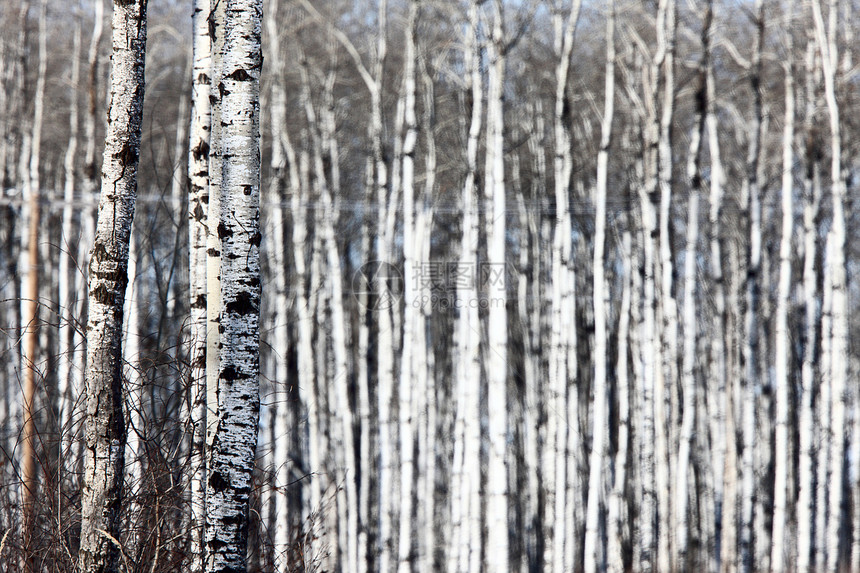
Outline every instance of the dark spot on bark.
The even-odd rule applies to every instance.
[[[210,249],[207,249],[207,255],[214,257],[220,256],[220,251],[216,249],[212,248],[208,248]]]
[[[257,311],[257,306],[250,293],[243,291],[238,293],[235,300],[226,304],[225,309],[228,312],[233,312],[241,315],[245,315]]]
[[[224,517],[221,521],[224,525],[241,525],[244,521],[244,517],[240,514],[232,514],[234,515]]]
[[[209,541],[208,543],[208,547],[216,552],[223,548],[227,546],[227,543],[216,538]]]
[[[245,70],[240,68],[236,70],[232,73],[226,77],[233,80],[238,81],[248,81],[252,79],[252,78]]]
[[[225,95],[229,95],[231,92],[227,90],[223,82],[222,81],[218,86],[220,96],[222,99]]]
[[[206,295],[202,294],[198,295],[196,299],[191,305],[192,308],[205,308],[207,303],[207,299]]]
[[[260,279],[258,277],[254,277],[248,281],[248,285],[253,288],[259,287],[261,283]]]
[[[244,195],[248,196],[251,194],[252,190],[252,186],[248,185],[244,186],[243,187],[243,191]]]
[[[91,295],[94,299],[100,303],[105,305],[110,304],[112,298],[110,292],[105,285],[99,285],[92,291]]]
[[[205,213],[201,205],[199,203],[195,205],[192,213],[193,217],[197,221],[203,221],[205,218]]]
[[[223,240],[224,238],[232,236],[233,232],[229,229],[222,223],[219,223],[217,229],[218,237]]]
[[[219,323],[219,327],[218,328],[219,334],[223,334],[225,331],[225,327]]]
[[[216,471],[210,476],[209,483],[210,487],[217,492],[221,492],[228,488],[229,484],[220,472]]]
[[[114,155],[115,158],[119,159],[123,166],[131,165],[136,162],[138,158],[138,154],[136,149],[132,148],[126,141],[122,146],[122,147],[119,153]]]
[[[218,98],[216,96],[212,95],[209,96],[210,102],[210,104],[214,105],[215,104],[218,102]]]
[[[227,366],[220,374],[220,379],[225,381],[232,382],[244,377],[232,366]]]
[[[196,161],[200,161],[205,158],[208,158],[210,149],[209,144],[205,141],[201,141],[192,151],[193,156]]]
[[[262,236],[260,232],[256,232],[250,239],[250,243],[251,245],[259,247],[261,243]]]
[[[200,73],[197,79],[198,83],[203,84],[209,84],[210,80],[209,76],[205,73]]]
[[[92,261],[96,262],[101,261],[104,257],[108,256],[107,250],[103,243],[98,242],[94,245],[91,257]]]

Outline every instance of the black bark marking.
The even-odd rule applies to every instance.
[[[207,304],[207,297],[205,294],[201,294],[191,303],[191,308],[205,308]]]
[[[199,142],[197,146],[192,150],[192,154],[196,161],[200,161],[205,158],[209,158],[210,147],[205,140]]]
[[[206,214],[200,204],[198,203],[195,207],[192,213],[193,217],[196,221],[201,222],[205,219]]]
[[[229,95],[231,92],[227,90],[223,82],[220,82],[218,85],[219,93],[222,99],[225,95]]]
[[[111,304],[112,300],[111,292],[109,290],[104,284],[100,284],[93,290],[91,296],[97,301],[101,304],[106,305]]]
[[[224,238],[229,237],[233,235],[233,231],[227,228],[223,223],[219,223],[217,229],[218,237],[223,240]]]
[[[251,185],[246,185],[244,186],[243,187],[243,192],[245,196],[250,196],[253,188]]]
[[[261,243],[262,236],[260,232],[256,232],[250,239],[249,243],[253,246],[259,247]]]
[[[231,382],[244,378],[245,377],[232,366],[228,366],[220,373],[220,379]]]
[[[257,311],[257,306],[256,302],[249,292],[243,291],[238,293],[235,300],[227,303],[224,309],[228,312],[233,312],[243,316]]]
[[[229,483],[223,476],[219,471],[214,471],[211,476],[209,482],[210,487],[217,492],[222,492],[229,487]]]
[[[237,81],[248,81],[253,79],[245,70],[240,68],[236,70],[232,73],[225,77]]]
[[[208,248],[210,249],[207,249],[207,254],[212,257],[216,257],[220,256],[220,251],[216,249],[212,248]]]

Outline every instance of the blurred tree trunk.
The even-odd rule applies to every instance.
[[[39,309],[39,285],[42,268],[39,254],[41,185],[40,174],[41,146],[47,60],[47,0],[41,0],[39,7],[39,51],[37,83],[34,98],[34,111],[29,162],[29,176],[26,180],[29,188],[25,194],[30,204],[29,212],[27,248],[28,265],[23,293],[22,335],[23,399],[23,426],[21,448],[22,507],[23,511],[22,528],[23,538],[22,569],[28,573],[32,567],[32,554],[31,539],[35,522],[35,504],[38,493],[37,436],[34,405],[38,372],[36,364],[38,359],[40,326]]]
[[[781,192],[782,212],[782,232],[780,244],[780,262],[777,301],[775,375],[774,384],[776,388],[775,472],[773,530],[771,541],[771,570],[775,573],[782,573],[786,566],[786,558],[791,556],[786,545],[786,529],[790,522],[790,515],[788,510],[790,445],[789,438],[790,400],[789,384],[790,336],[788,324],[789,304],[792,278],[791,263],[792,238],[794,231],[794,206],[793,199],[794,183],[793,162],[795,108],[792,29],[794,2],[790,1],[788,9],[788,28],[785,41],[789,60],[785,64],[785,116],[783,136],[782,188]]]
[[[586,573],[593,573],[604,569],[599,534],[599,524],[601,520],[605,459],[608,455],[609,429],[609,385],[607,379],[608,347],[609,329],[607,323],[609,304],[609,286],[606,281],[605,265],[609,155],[612,138],[612,126],[614,114],[615,78],[615,6],[613,0],[608,3],[606,35],[607,49],[605,67],[605,94],[600,145],[597,161],[597,178],[594,192],[595,222],[593,261],[593,302],[595,329],[592,431],[592,443],[590,459],[584,549],[584,569]]]

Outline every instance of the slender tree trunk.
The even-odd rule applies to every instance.
[[[214,86],[223,92],[220,115],[222,144],[221,210],[218,232],[221,238],[221,350],[218,369],[217,422],[212,439],[211,460],[207,486],[205,539],[207,552],[206,573],[223,573],[246,569],[249,500],[254,467],[259,411],[259,314],[261,290],[259,258],[260,233],[259,218],[260,171],[259,76],[262,64],[261,41],[262,0],[237,0],[228,2],[224,21],[225,49],[214,78]]]
[[[57,467],[58,511],[62,516],[62,487],[65,472],[72,466],[70,459],[74,420],[72,416],[75,401],[74,394],[80,374],[74,368],[73,356],[77,350],[78,337],[76,328],[75,301],[80,295],[72,290],[73,272],[76,253],[72,250],[80,237],[80,231],[75,229],[73,202],[76,197],[76,186],[79,181],[77,176],[79,115],[78,110],[78,90],[80,81],[81,43],[81,21],[76,17],[73,42],[70,83],[69,140],[64,159],[64,170],[65,174],[62,217],[61,248],[59,264],[58,295],[60,312],[58,334],[58,352],[57,425],[59,432],[59,455]]]
[[[23,425],[21,455],[22,503],[23,514],[22,567],[26,573],[32,570],[31,555],[33,550],[30,545],[34,519],[35,501],[38,494],[38,482],[36,448],[37,437],[34,416],[34,405],[37,371],[36,366],[40,325],[38,308],[40,264],[39,241],[41,186],[40,176],[41,140],[45,94],[45,79],[47,64],[47,0],[41,0],[39,14],[39,57],[37,83],[34,101],[34,116],[32,130],[31,155],[29,159],[29,200],[30,204],[27,247],[28,253],[28,265],[24,293],[24,312],[22,318],[26,323],[22,334],[23,396]]]
[[[753,99],[752,117],[749,121],[749,131],[745,186],[746,204],[744,208],[749,239],[746,264],[746,308],[744,320],[744,343],[742,348],[744,369],[742,429],[743,440],[742,467],[740,558],[742,573],[750,573],[755,566],[754,529],[755,470],[756,426],[756,403],[760,385],[758,369],[759,335],[759,275],[761,268],[761,208],[758,175],[759,170],[762,117],[761,66],[765,24],[763,0],[756,0],[754,11],[757,30],[753,49],[750,76]]]
[[[146,0],[138,0],[132,3],[115,5],[112,19],[113,43],[111,78],[111,99],[105,145],[102,190],[95,241],[90,264],[89,309],[87,336],[85,467],[82,491],[82,521],[79,569],[82,573],[118,572],[119,550],[118,545],[126,433],[123,410],[122,347],[123,307],[126,287],[130,237],[136,196],[144,90],[144,59],[146,40]]]
[[[832,225],[827,239],[829,270],[832,276],[832,340],[830,350],[830,374],[832,409],[829,432],[823,434],[829,449],[829,487],[827,536],[826,555],[826,571],[834,573],[839,569],[841,530],[843,523],[843,495],[845,448],[845,411],[849,393],[847,387],[848,365],[848,307],[845,257],[846,235],[844,205],[846,192],[841,163],[841,135],[840,114],[836,94],[836,70],[838,63],[837,42],[838,18],[838,2],[834,0],[829,1],[829,29],[825,30],[820,0],[813,0],[812,6],[817,40],[820,49],[825,87],[825,98],[829,114],[831,142]]]
[[[478,3],[469,2],[469,23],[463,55],[465,63],[467,88],[472,91],[465,96],[470,99],[471,113],[466,150],[467,172],[462,193],[462,231],[458,264],[467,279],[455,285],[459,311],[456,324],[453,366],[455,405],[451,506],[452,536],[449,543],[447,571],[451,573],[477,572],[479,568],[481,549],[479,503],[478,494],[480,490],[480,438],[477,418],[479,411],[479,387],[481,380],[480,357],[480,345],[476,335],[479,331],[476,284],[478,233],[478,220],[476,191],[477,159],[482,116],[483,84],[479,63],[480,53],[478,42]]]
[[[546,420],[541,431],[543,442],[540,464],[543,481],[544,498],[541,536],[543,540],[543,564],[548,570],[558,573],[562,572],[565,544],[573,543],[573,532],[565,532],[565,488],[568,479],[566,475],[568,456],[574,456],[574,464],[578,459],[578,451],[567,451],[567,432],[578,434],[578,423],[572,422],[577,413],[567,409],[567,394],[576,390],[570,386],[570,380],[576,376],[576,366],[567,362],[575,354],[571,342],[572,334],[567,322],[574,313],[574,273],[572,260],[570,200],[570,181],[573,168],[569,117],[568,79],[575,31],[579,18],[581,0],[572,0],[566,21],[561,10],[553,14],[555,56],[556,60],[553,133],[555,146],[554,169],[556,216],[552,252],[551,287],[551,328],[549,358],[549,380],[543,399],[543,407]],[[579,479],[577,475],[569,479]]]
[[[702,184],[701,163],[701,151],[707,112],[707,71],[710,64],[710,28],[712,15],[710,2],[704,8],[701,39],[702,47],[702,59],[699,65],[698,90],[696,96],[696,105],[687,168],[690,191],[688,211],[685,263],[684,304],[683,318],[684,336],[682,371],[683,397],[682,407],[683,411],[678,457],[675,510],[675,567],[681,569],[692,567],[689,552],[690,523],[689,512],[691,487],[689,481],[690,461],[697,419],[698,394],[695,371],[697,342],[696,305],[695,301],[697,276],[696,249],[698,238],[698,207]]]
[[[189,358],[190,366],[190,413],[192,430],[190,464],[188,470],[191,521],[189,570],[193,573],[201,573],[205,562],[204,527],[205,520],[206,454],[205,450],[207,421],[206,388],[207,288],[207,214],[209,199],[209,139],[211,127],[210,119],[211,63],[211,40],[209,36],[208,19],[210,12],[210,0],[195,0],[192,13],[192,73],[191,122],[189,130],[188,177],[190,189],[188,205],[190,338]]]
[[[615,40],[614,36],[615,16],[614,1],[609,1],[606,33],[607,49],[605,69],[605,95],[600,147],[597,160],[597,182],[595,190],[595,222],[593,268],[593,301],[595,328],[594,367],[594,398],[592,422],[592,443],[585,531],[585,553],[584,572],[591,573],[604,568],[599,562],[599,526],[603,485],[603,469],[608,446],[609,413],[608,409],[609,389],[607,382],[607,363],[609,358],[607,321],[609,294],[605,278],[606,211],[609,155],[614,111]]]
[[[398,573],[407,573],[413,569],[413,498],[415,470],[414,447],[416,419],[413,414],[414,404],[419,397],[413,393],[413,387],[418,380],[424,349],[417,344],[418,334],[418,316],[424,311],[414,303],[421,301],[418,293],[420,286],[420,242],[416,206],[414,154],[417,142],[416,91],[416,34],[418,3],[412,0],[409,5],[409,13],[405,33],[404,76],[404,110],[405,130],[403,142],[402,176],[403,202],[404,305],[403,334],[400,375],[398,383],[398,413],[400,462],[400,511],[398,559]],[[419,384],[418,393],[423,390]]]
[[[493,355],[487,366],[488,458],[486,494],[487,514],[487,567],[493,571],[506,571],[508,567],[509,536],[508,517],[509,506],[508,475],[509,454],[508,449],[507,347],[506,274],[506,237],[504,151],[504,116],[503,99],[507,49],[504,28],[502,0],[494,0],[492,30],[488,48],[487,151],[485,181],[485,196],[487,203],[487,239],[487,259],[489,264],[488,291],[489,306],[487,347]]]
[[[793,2],[789,2],[789,24],[785,42],[789,59],[785,65],[785,117],[783,134],[782,217],[782,234],[780,244],[780,261],[777,299],[775,375],[776,399],[775,459],[774,466],[775,479],[774,490],[773,532],[771,542],[771,570],[775,573],[782,573],[786,567],[786,558],[790,555],[786,546],[786,528],[790,521],[788,510],[789,488],[789,419],[790,415],[789,386],[791,379],[789,374],[790,344],[788,327],[789,301],[791,286],[792,239],[794,228],[793,182],[795,101],[794,94],[793,47],[791,32],[791,24],[793,13]]]

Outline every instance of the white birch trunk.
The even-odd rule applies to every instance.
[[[615,40],[614,36],[615,16],[614,1],[609,1],[606,33],[607,49],[605,69],[605,99],[601,130],[601,139],[597,162],[597,179],[594,198],[595,206],[595,223],[593,265],[593,301],[595,332],[594,361],[592,436],[584,546],[585,550],[584,573],[593,573],[604,568],[599,561],[599,524],[603,486],[604,461],[607,454],[609,421],[607,372],[608,352],[608,332],[607,321],[609,294],[605,279],[606,210],[609,154],[611,142],[614,108]]]
[[[208,179],[209,188],[206,230],[206,290],[207,318],[206,341],[206,383],[206,436],[205,445],[207,489],[203,496],[209,497],[210,466],[214,440],[219,417],[218,395],[219,391],[219,367],[222,344],[220,333],[221,291],[221,240],[219,231],[222,195],[223,129],[221,92],[219,85],[226,45],[225,36],[226,2],[210,3],[210,12],[207,19],[209,32],[211,69],[209,98],[210,102],[210,127]],[[204,537],[208,536],[208,521],[204,526]],[[209,556],[207,554],[204,569],[208,567]]]
[[[123,366],[125,386],[124,400],[128,426],[125,459],[127,473],[125,489],[126,495],[129,499],[128,508],[129,523],[131,531],[127,543],[130,554],[137,555],[143,532],[133,525],[142,523],[142,512],[141,497],[143,493],[143,483],[144,463],[143,446],[144,442],[143,389],[146,377],[141,375],[140,354],[140,301],[138,300],[140,285],[137,280],[138,256],[139,247],[132,227],[132,235],[129,246],[128,269],[128,282],[123,313],[125,318],[123,357]]]
[[[783,133],[782,182],[781,196],[782,210],[782,231],[779,254],[780,258],[777,300],[775,354],[776,418],[775,438],[773,530],[771,540],[770,560],[772,573],[782,573],[786,567],[786,558],[790,558],[786,540],[786,530],[790,517],[788,513],[790,457],[789,426],[790,405],[789,400],[789,386],[791,379],[789,373],[790,345],[788,324],[789,302],[791,287],[792,238],[794,231],[793,181],[795,101],[794,94],[793,45],[791,34],[786,33],[786,46],[789,59],[785,65],[785,117]],[[789,24],[792,20],[793,2],[789,3]]]
[[[72,250],[80,237],[80,232],[75,230],[73,203],[76,197],[75,187],[78,181],[76,166],[78,158],[79,101],[77,93],[80,81],[81,20],[76,18],[73,41],[70,85],[69,141],[64,159],[65,180],[64,184],[60,259],[59,264],[58,293],[60,318],[58,337],[58,383],[57,426],[60,434],[58,467],[58,508],[62,507],[62,487],[65,472],[72,466],[70,459],[74,420],[72,414],[80,372],[75,371],[73,359],[79,337],[74,327],[77,320],[75,313],[75,300],[82,295],[73,291],[72,287],[74,262],[76,252]]]
[[[481,381],[479,327],[476,284],[478,233],[478,215],[476,191],[477,158],[482,118],[483,84],[479,63],[480,53],[478,42],[478,3],[469,2],[469,26],[466,34],[464,52],[467,85],[471,90],[471,117],[469,126],[466,155],[468,169],[462,194],[462,232],[458,264],[467,279],[456,284],[459,311],[456,324],[454,361],[455,399],[454,441],[452,467],[451,519],[452,529],[447,565],[448,573],[478,572],[481,552],[479,498],[480,485],[479,386]]]
[[[742,349],[744,372],[742,427],[743,442],[742,463],[740,560],[741,572],[750,573],[755,566],[754,533],[755,459],[756,437],[756,402],[760,385],[758,368],[759,336],[759,275],[761,268],[761,208],[758,175],[759,169],[762,116],[761,65],[765,25],[763,0],[756,0],[754,11],[757,30],[751,64],[751,80],[753,95],[753,112],[749,124],[745,188],[746,202],[745,211],[749,241],[746,265],[746,310],[744,320],[744,341]]]
[[[843,523],[843,495],[845,447],[845,410],[848,397],[847,383],[848,337],[848,307],[845,258],[846,235],[844,205],[846,191],[841,166],[841,138],[840,113],[836,97],[836,69],[838,64],[837,41],[837,26],[838,2],[834,0],[829,1],[829,29],[825,30],[820,0],[814,0],[812,4],[817,42],[820,50],[825,87],[825,95],[830,121],[831,149],[831,175],[833,212],[831,229],[827,239],[829,272],[832,284],[831,339],[830,353],[831,419],[828,423],[829,431],[823,431],[822,436],[829,451],[828,483],[829,487],[826,547],[818,548],[826,553],[826,571],[834,573],[839,569],[840,545],[840,529]]]
[[[249,499],[254,467],[259,411],[259,313],[261,292],[259,257],[260,234],[259,225],[260,163],[259,136],[259,76],[262,63],[261,38],[262,0],[238,0],[228,2],[224,24],[226,48],[214,78],[214,86],[223,92],[220,112],[222,147],[221,211],[218,232],[221,237],[221,351],[219,363],[217,406],[217,424],[214,430],[206,504],[206,522],[207,573],[218,573],[246,569]]]
[[[208,24],[210,0],[195,0],[192,12],[192,72],[191,121],[189,132],[188,177],[190,188],[188,201],[190,330],[189,343],[190,385],[191,451],[188,472],[190,495],[190,558],[188,566],[191,573],[202,573],[205,558],[204,532],[205,514],[207,409],[206,405],[207,327],[207,213],[209,200],[209,139],[211,128],[210,107],[211,75],[211,42]]]
[[[144,89],[144,59],[146,39],[146,3],[142,1],[115,5],[112,19],[113,41],[110,102],[104,156],[102,191],[94,248],[91,255],[87,339],[85,466],[82,494],[82,516],[81,545],[78,568],[83,573],[118,570],[119,550],[110,538],[118,539],[119,533],[126,432],[123,410],[122,373],[122,311],[126,289],[129,242],[136,195]]]
[[[688,210],[684,277],[684,298],[683,321],[684,337],[682,371],[682,406],[683,412],[678,457],[675,491],[675,567],[681,569],[690,567],[689,544],[690,531],[689,512],[690,490],[689,475],[695,428],[697,427],[697,408],[699,403],[695,372],[697,343],[696,304],[695,300],[697,275],[698,208],[702,182],[700,162],[707,110],[707,79],[710,62],[710,29],[712,13],[710,2],[704,9],[701,39],[702,47],[702,59],[699,65],[698,90],[695,97],[696,105],[687,168],[690,191]]]
[[[508,512],[509,508],[508,489],[508,467],[507,330],[505,253],[506,227],[505,215],[504,128],[503,92],[506,68],[506,53],[502,1],[495,0],[493,4],[493,25],[488,50],[487,143],[485,185],[484,193],[487,204],[487,240],[487,258],[490,268],[487,287],[487,294],[489,303],[487,344],[490,356],[487,362],[488,457],[486,493],[487,521],[487,568],[493,571],[508,571]]]
[[[400,516],[398,542],[398,573],[407,573],[413,569],[413,507],[412,503],[415,465],[414,454],[415,429],[414,404],[418,397],[413,394],[413,386],[418,382],[419,356],[423,351],[416,342],[419,314],[424,312],[414,305],[419,299],[420,275],[416,274],[420,264],[420,241],[416,209],[414,181],[414,157],[417,140],[416,95],[416,61],[415,44],[418,4],[414,1],[409,3],[409,11],[405,34],[404,75],[404,112],[405,132],[403,138],[402,179],[403,201],[403,216],[404,294],[403,339],[400,374],[398,382],[398,413],[400,464]],[[420,393],[424,386],[417,385]]]
[[[549,358],[549,384],[543,400],[546,418],[540,464],[544,485],[544,513],[542,517],[543,557],[544,567],[556,573],[563,571],[565,545],[573,542],[572,532],[565,532],[565,492],[568,479],[566,475],[568,456],[578,456],[576,451],[569,452],[566,444],[567,432],[578,434],[578,424],[571,422],[577,415],[576,410],[568,410],[566,400],[568,392],[575,392],[568,382],[577,375],[575,365],[567,362],[574,355],[568,322],[575,312],[571,237],[570,194],[570,179],[573,167],[570,128],[566,115],[569,102],[566,96],[574,36],[580,13],[581,0],[573,0],[566,21],[560,11],[553,14],[554,36],[554,47],[556,59],[554,121],[553,125],[555,150],[554,167],[556,217],[552,249],[551,292],[551,328]]]
[[[674,60],[676,25],[676,0],[661,0],[657,17],[657,38],[658,46],[654,61],[655,76],[662,80],[663,93],[656,154],[656,172],[660,199],[659,212],[659,272],[655,270],[660,289],[658,302],[659,332],[658,353],[654,356],[658,361],[655,377],[655,458],[658,519],[660,524],[672,523],[671,479],[676,461],[670,453],[676,444],[673,403],[678,376],[676,356],[677,348],[678,314],[673,282],[674,272],[674,259],[669,229],[670,225],[673,181],[671,139],[674,114],[675,86],[674,81]],[[660,571],[669,571],[671,564],[673,539],[670,527],[660,526],[656,530],[657,550],[657,566]],[[660,96],[656,90],[654,96],[655,110]],[[659,81],[654,87],[659,89]]]

